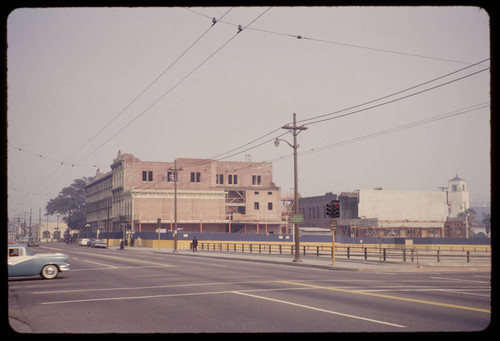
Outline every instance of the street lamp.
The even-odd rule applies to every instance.
[[[274,142],[275,146],[278,147],[281,140],[282,141],[286,142],[289,146],[293,148],[294,152],[294,214],[297,220],[298,218],[299,207],[298,198],[298,183],[297,160],[297,149],[299,148],[299,144],[297,142],[297,135],[302,131],[308,129],[304,126],[296,127],[296,115],[294,112],[293,117],[293,126],[287,125],[283,126],[282,129],[286,129],[292,132],[294,138],[293,145],[287,141],[282,139],[276,138]],[[300,255],[300,241],[299,224],[295,219],[294,225],[295,254],[294,262],[301,262]]]

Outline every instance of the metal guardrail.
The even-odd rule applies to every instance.
[[[385,262],[413,262],[417,264],[440,263],[454,263],[477,264],[486,265],[491,263],[491,250],[486,248],[480,248],[468,250],[458,248],[446,250],[440,249],[427,249],[423,248],[364,246],[349,246],[335,245],[335,258],[351,259],[356,260],[367,260]],[[229,252],[249,253],[273,255],[293,255],[295,245],[289,244],[232,243],[212,242],[199,242],[198,250]],[[301,248],[301,255],[308,257],[331,258],[333,250],[332,246],[318,245],[303,245]]]

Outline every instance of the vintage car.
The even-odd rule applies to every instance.
[[[90,247],[95,248],[106,248],[108,247],[106,241],[99,239],[95,239],[90,242]]]
[[[32,252],[26,244],[8,244],[8,277],[41,275],[44,279],[53,279],[61,272],[69,270],[69,265],[67,262],[68,256],[62,253],[48,254],[36,254]]]
[[[29,246],[39,246],[39,240],[37,238],[29,237],[22,237],[19,239],[19,243],[26,244]]]
[[[84,246],[88,246],[88,244],[90,240],[91,239],[85,238],[83,238],[79,240],[79,244],[77,245]]]

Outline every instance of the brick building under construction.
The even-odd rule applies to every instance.
[[[281,195],[280,189],[272,182],[272,164],[263,162],[243,162],[221,161],[206,159],[179,158],[172,162],[158,162],[142,161],[131,154],[127,154],[120,151],[111,165],[111,171],[107,173],[98,170],[94,179],[85,186],[86,195],[87,223],[91,232],[157,231],[158,219],[161,219],[161,229],[172,230],[176,221],[178,229],[188,232],[266,233],[280,233]]]

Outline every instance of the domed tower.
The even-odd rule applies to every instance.
[[[469,194],[465,180],[461,178],[456,175],[456,177],[448,181],[448,195],[449,217],[457,217],[458,214],[464,211],[469,208]]]

